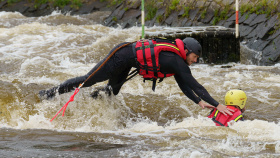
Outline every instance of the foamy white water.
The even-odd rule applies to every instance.
[[[56,11],[52,15],[38,18],[28,18],[18,13],[0,12],[0,103],[1,111],[0,115],[1,142],[10,142],[6,140],[11,136],[11,141],[18,141],[16,146],[9,145],[3,146],[4,157],[13,157],[17,156],[30,157],[36,155],[43,157],[47,155],[51,156],[59,154],[63,156],[76,157],[80,155],[95,154],[99,157],[113,156],[118,157],[276,157],[280,156],[280,105],[280,65],[268,66],[245,65],[238,63],[229,63],[230,68],[224,68],[220,65],[197,64],[191,67],[192,73],[217,101],[224,103],[224,95],[228,90],[240,88],[246,92],[248,98],[246,108],[245,117],[246,121],[237,123],[228,128],[222,127],[216,127],[212,121],[206,117],[209,113],[209,109],[202,109],[186,97],[179,88],[173,77],[165,79],[162,83],[158,84],[155,93],[151,89],[152,83],[143,83],[141,77],[138,76],[128,82],[123,86],[119,95],[109,97],[102,93],[102,98],[92,99],[89,95],[95,87],[106,84],[106,82],[97,84],[89,88],[84,88],[75,96],[75,101],[70,103],[63,118],[60,114],[53,122],[49,121],[68,100],[72,92],[61,95],[52,100],[40,101],[37,95],[39,90],[51,88],[68,79],[86,74],[97,62],[104,58],[115,45],[125,41],[130,42],[138,40],[141,32],[141,28],[135,27],[129,29],[111,28],[100,25],[98,21],[106,13],[95,13],[96,21],[91,21],[93,15],[76,16],[64,15]],[[27,144],[29,152],[16,154],[10,151],[22,149]],[[33,135],[45,141],[38,142],[34,139],[28,139]],[[145,29],[155,31],[157,27]],[[11,130],[14,135],[7,137]],[[20,139],[15,136],[22,135]],[[69,144],[64,144],[65,140]]]

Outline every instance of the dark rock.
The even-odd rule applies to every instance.
[[[219,26],[224,26],[224,23],[227,21],[223,20],[221,20],[218,22],[219,23],[215,25]]]
[[[253,25],[256,26],[254,30],[250,33],[247,35],[247,38],[257,37],[258,36],[260,32],[262,32],[264,27],[265,27],[266,24],[264,23],[262,23],[258,25]],[[248,26],[251,27],[253,26]]]
[[[242,15],[242,16],[239,14],[241,17],[239,19],[239,24],[242,24],[246,19],[247,21],[247,19],[249,15],[247,14]]]
[[[18,11],[19,12],[22,14],[24,14],[29,8],[29,6],[23,6],[19,8]]]
[[[236,21],[236,14],[234,14],[230,16],[231,17],[226,20],[227,22],[230,21]],[[239,16],[239,20],[241,18],[240,14]]]
[[[131,8],[134,9],[136,9],[140,7],[141,5],[141,1],[140,0],[138,1],[139,0],[136,1],[131,4]]]
[[[205,17],[205,18],[200,21],[204,23],[208,23],[213,19],[214,15],[214,12],[211,8],[209,11],[208,9]]]
[[[39,10],[42,10],[47,8],[48,6],[48,4],[44,3],[46,4],[42,4],[39,8]],[[65,7],[67,7],[66,5]]]
[[[31,13],[37,11],[38,9],[34,7],[30,7],[28,11],[29,12]]]
[[[122,21],[126,21],[132,19],[132,18],[136,18],[136,19],[140,17],[141,15],[141,11],[138,9],[129,9],[129,10],[125,12],[122,18]]]
[[[195,10],[190,10],[189,15],[189,19],[190,17],[191,21],[194,21],[195,17],[196,17],[198,12],[199,12],[199,9],[193,9]]]
[[[259,15],[248,25],[252,26],[263,22],[267,21],[266,15],[267,16],[266,14],[262,14],[260,15]]]
[[[82,14],[87,14],[91,13],[94,9],[95,5],[94,7],[94,3],[90,3],[92,4],[83,5],[79,10],[79,13]]]
[[[181,9],[179,13],[178,12],[178,16],[182,16],[185,12],[185,9]]]
[[[159,8],[161,9],[158,9],[156,14],[154,18],[152,20],[150,24],[152,24],[149,26],[153,26],[154,24],[158,24],[162,23],[162,21],[158,21],[157,17],[158,19],[158,17],[163,15],[165,13],[165,9],[163,8]]]
[[[235,26],[236,21],[235,23],[236,18],[235,20],[236,16],[235,14],[230,14],[230,13],[226,16],[231,17],[229,19],[225,20],[225,21],[222,26],[224,26],[230,28],[234,28]]]
[[[248,35],[254,30],[256,26],[252,27],[251,27],[247,25],[240,25],[240,36],[244,37]]]
[[[181,19],[182,23],[181,21],[181,26],[183,26],[191,19],[185,18]]]
[[[104,25],[106,26],[110,26],[108,25],[112,22],[113,18],[114,17],[110,16],[108,18],[104,20]]]
[[[7,5],[7,0],[0,2],[0,9],[6,5]]]
[[[195,5],[195,8],[199,8],[203,6],[204,6],[205,2],[206,1],[197,1],[193,3],[197,3]]]
[[[269,37],[267,40],[271,40],[276,38],[276,37],[280,36],[280,29],[279,29],[271,35]]]
[[[126,11],[124,10],[126,9],[123,9],[118,12],[117,17],[118,19],[122,19]]]
[[[124,28],[128,28],[132,26],[128,23],[130,22],[124,22],[124,24],[123,22],[121,26],[124,30]]]
[[[66,6],[62,9],[62,12],[66,12],[67,13],[71,11],[73,9],[68,5]],[[82,14],[86,14],[81,12],[80,12]]]
[[[248,43],[248,47],[254,50],[258,51],[262,51],[270,42],[271,41],[265,41],[260,39],[258,40],[252,40]]]
[[[235,26],[235,21],[227,21],[222,25],[229,28],[234,28]]]
[[[179,27],[180,26],[180,22],[178,18],[178,14],[177,17],[176,15],[171,24],[171,27]],[[176,14],[177,14],[177,13],[176,12]]]
[[[241,42],[240,47],[240,62],[243,64],[252,64],[259,65],[260,63],[260,61],[262,57],[262,52],[255,51],[251,49],[249,49],[245,44],[244,46]]]
[[[201,22],[199,22],[195,25],[200,26],[207,26],[209,25]]]
[[[219,4],[218,5],[216,1],[208,1],[210,2],[210,6],[209,4],[208,9],[210,9],[214,11],[216,10],[220,10],[221,6]]]
[[[230,5],[234,3],[236,1],[234,0],[224,0],[221,2],[225,5]]]
[[[166,24],[171,25],[173,21],[173,20],[178,19],[178,15],[177,12],[173,12],[165,21]]]
[[[250,25],[250,24],[257,16],[258,15],[254,13],[248,16],[250,17],[242,23],[249,25]]]
[[[107,6],[108,2],[104,1],[102,2],[98,1],[94,1],[94,3],[93,1],[91,5],[93,6],[93,9],[97,9],[98,10]]]
[[[263,59],[261,60],[261,64],[264,65],[269,65],[274,64],[274,62],[278,60],[280,56],[280,45],[279,47],[280,40],[280,36],[278,37],[272,41],[270,45],[266,47],[263,51]]]
[[[276,25],[278,16],[276,15],[275,15],[269,19],[264,26],[261,31],[260,33],[259,31],[258,37],[262,39],[268,38],[266,36],[267,34],[267,36],[270,34],[268,33],[274,30],[274,26]]]
[[[184,26],[192,26],[192,21],[188,20],[190,21],[186,21],[188,22],[183,25]]]
[[[111,27],[116,27],[117,23],[118,22],[112,21],[111,21],[107,23],[106,26]]]

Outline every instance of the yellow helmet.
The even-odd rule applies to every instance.
[[[240,109],[243,109],[244,108],[246,103],[247,97],[244,91],[240,90],[231,90],[227,92],[225,96],[225,104],[228,105],[235,105],[240,107]]]

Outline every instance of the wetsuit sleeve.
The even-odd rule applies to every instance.
[[[177,77],[178,75],[173,76],[175,77],[175,79],[183,93],[190,99],[197,104],[202,100],[194,94],[194,93],[190,87],[186,86],[185,87],[183,83],[185,82],[181,79],[183,78]]]
[[[201,100],[197,98],[199,97],[208,103],[216,107],[220,104],[219,103],[211,97],[207,90],[200,84],[197,81],[192,75],[189,67],[184,61],[183,59],[178,56],[176,56],[177,62],[179,69],[175,75],[176,76],[174,76],[179,86],[184,93],[185,94],[189,97],[189,96],[193,96],[190,98],[196,103],[197,103]],[[193,91],[195,94],[194,94],[190,91]],[[197,96],[195,96],[196,93]],[[188,94],[185,93],[187,92]],[[196,98],[194,99],[191,98]]]
[[[199,103],[202,99],[211,105],[217,107],[219,103],[211,97],[207,90],[200,84],[197,81],[192,75],[189,67],[185,61],[178,55],[174,53],[170,52],[161,52],[160,55],[159,60],[161,67],[161,71],[168,73],[175,73],[174,77],[177,83],[184,94],[189,98],[196,103]]]
[[[198,83],[194,77],[190,74],[183,72],[179,73],[181,74],[175,74],[175,78],[179,86],[185,95],[198,104],[200,101],[202,99],[208,103],[216,107],[217,107],[219,103],[211,97],[207,90],[200,84]],[[197,95],[197,96],[195,95],[196,93]]]

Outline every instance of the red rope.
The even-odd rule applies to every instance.
[[[64,116],[65,111],[67,107],[70,102],[74,101],[74,96],[79,92],[79,88],[76,88],[74,93],[70,98],[68,102],[62,107],[50,121],[51,122],[55,119],[58,114],[63,110],[63,112],[62,116]]]

